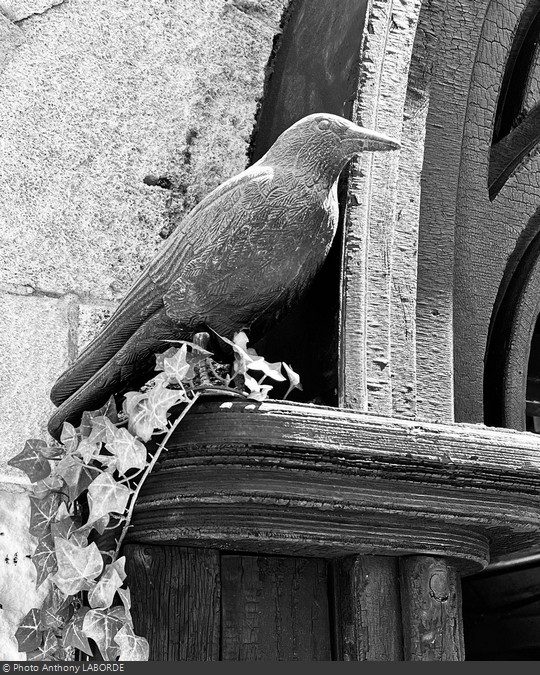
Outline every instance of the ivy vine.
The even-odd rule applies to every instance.
[[[248,346],[248,336],[241,330],[231,340],[215,334],[230,349],[231,359],[217,362],[207,347],[208,333],[195,334],[193,342],[179,341],[156,357],[156,374],[141,390],[126,393],[120,412],[112,398],[99,410],[85,412],[78,427],[64,423],[59,444],[33,439],[27,441],[22,452],[10,460],[9,464],[25,472],[33,484],[29,533],[37,538],[37,546],[31,558],[37,572],[37,587],[47,583],[48,593],[41,607],[31,609],[22,620],[16,632],[19,649],[31,661],[71,660],[77,650],[93,658],[100,657],[106,661],[147,661],[149,656],[148,641],[135,633],[131,611],[131,594],[126,582],[125,557],[119,554],[130,524],[138,494],[178,425],[201,395],[208,391],[262,401],[267,398],[276,382],[289,382],[284,398],[295,388],[302,389],[298,375],[285,362],[270,363]],[[108,530],[115,530],[119,534],[114,550],[100,549],[100,537]],[[156,436],[164,436],[152,455],[145,444]],[[170,419],[171,408],[180,406],[174,421]]]

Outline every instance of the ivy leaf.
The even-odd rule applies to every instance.
[[[90,607],[103,609],[108,608],[112,605],[115,594],[121,586],[126,576],[124,569],[125,561],[125,556],[106,566],[103,574],[96,585],[90,592],[88,596]]]
[[[128,620],[131,621],[131,593],[129,588],[118,588],[117,592],[122,602],[124,609],[125,614]]]
[[[19,652],[31,652],[38,649],[41,643],[43,632],[40,617],[40,610],[36,608],[32,608],[22,620],[15,634],[18,644],[18,648]]]
[[[83,590],[90,590],[95,584],[94,580],[101,572],[103,568],[103,560],[99,550],[94,542],[85,547],[57,536],[54,541],[58,565],[58,570],[52,579],[56,586],[66,595],[73,595]]]
[[[119,661],[148,661],[149,657],[149,644],[145,638],[136,636],[131,626],[126,623],[116,634],[114,640],[120,647]]]
[[[165,366],[164,365],[164,359],[168,357],[173,356],[178,349],[174,347],[170,347],[164,352],[160,354],[156,354],[156,362],[155,371],[163,371]]]
[[[46,446],[40,450],[41,454],[47,459],[55,459],[61,456],[65,453],[64,448],[57,445],[50,446]]]
[[[62,622],[61,618],[57,615],[55,607],[51,604],[42,607],[40,611],[40,618],[41,624],[44,629],[51,630],[56,630],[62,626]]]
[[[245,332],[241,331],[234,335],[232,345],[235,350],[235,357],[240,359],[243,363],[241,373],[247,372],[243,369],[252,370],[263,372],[267,376],[276,381],[285,381],[286,378],[281,374],[281,362],[277,362],[271,363],[267,361],[261,356],[259,356],[255,350],[247,347],[249,340]]]
[[[129,392],[125,396],[124,409],[129,419],[128,429],[131,433],[136,435],[144,441],[148,441],[156,429],[164,432],[167,427],[167,414],[170,408],[179,402],[188,400],[185,394],[182,390],[170,390],[161,383],[145,393]]]
[[[114,427],[114,425],[108,417],[103,415],[92,418],[91,423],[91,431],[88,437],[88,441],[91,443],[98,444],[105,442],[109,427]]]
[[[61,477],[55,474],[51,474],[46,478],[37,482],[33,486],[33,496],[38,499],[42,499],[52,492],[62,492],[65,486],[64,482]]]
[[[39,542],[31,558],[37,572],[36,586],[39,587],[48,576],[54,574],[57,569],[56,553],[55,553],[53,540],[51,534],[46,534],[39,539]]]
[[[269,363],[252,348],[246,348],[249,340],[245,332],[241,331],[235,334],[232,341],[219,335],[222,340],[230,345],[234,349],[235,360],[233,366],[233,371],[235,375],[246,375],[249,370],[262,372],[268,377],[276,381],[285,381],[286,378],[281,374],[281,362]],[[267,390],[262,389],[252,391],[253,396],[248,397],[263,401],[267,396]]]
[[[48,630],[45,634],[44,639],[36,651],[33,651],[27,654],[28,661],[45,661],[58,660],[59,655],[59,643],[56,636],[52,630]]]
[[[121,475],[126,475],[127,471],[131,469],[141,469],[145,467],[147,462],[147,450],[143,443],[132,435],[127,429],[113,427],[107,431],[107,449],[116,457],[115,465]]]
[[[78,435],[76,430],[74,426],[68,422],[64,422],[62,429],[60,440],[64,447],[67,453],[73,453],[77,448],[79,441]]]
[[[30,498],[31,512],[29,532],[34,536],[40,538],[49,532],[51,522],[53,522],[60,506],[60,498],[57,493],[52,493],[42,499],[38,499],[32,496]]]
[[[51,524],[51,534],[53,538],[58,537],[69,539],[74,543],[80,546],[87,546],[87,537],[84,532],[80,532],[80,519],[72,516],[69,516]]]
[[[69,497],[72,502],[88,487],[94,478],[91,472],[79,458],[73,455],[67,455],[57,464],[56,471],[64,480],[67,486]],[[89,443],[88,439],[84,439],[83,443]]]
[[[83,629],[83,625],[86,614],[90,611],[88,607],[81,607],[73,617],[65,630],[63,638],[63,644],[64,648],[68,647],[72,647],[81,651],[90,656],[93,656],[93,652]]]
[[[59,507],[53,522],[58,522],[66,518],[72,517],[72,515],[69,511],[65,501],[62,501]]]
[[[266,376],[276,381],[285,381],[286,379],[281,372],[281,362],[269,363],[264,358],[260,358],[262,359],[254,360],[248,367],[248,369],[253,370],[259,371],[263,372]]]
[[[38,439],[31,439],[26,441],[23,451],[8,461],[8,465],[12,466],[21,470],[27,474],[31,482],[34,483],[47,477],[51,472],[51,468],[49,462],[40,451],[47,448],[47,444],[43,441]]]
[[[110,474],[105,473],[99,475],[88,488],[88,501],[90,512],[88,523],[94,523],[104,516],[113,513],[123,514],[126,509],[127,503],[132,492],[129,488],[115,481]]]
[[[243,375],[245,386],[250,392],[247,398],[260,401],[266,400],[268,396],[268,392],[273,388],[271,385],[263,385],[258,383],[256,379],[251,376],[247,373]]]
[[[92,422],[93,418],[101,416],[106,416],[115,424],[118,420],[116,404],[112,395],[102,408],[94,411],[85,411],[82,416],[81,423],[79,430],[82,438],[88,437],[92,431]]]
[[[194,373],[194,369],[187,360],[187,345],[183,344],[174,354],[168,356],[163,359],[163,370],[168,379],[171,384],[179,384],[185,380],[193,379]]]
[[[78,535],[88,538],[90,532],[94,529],[101,535],[109,523],[110,517],[109,515],[106,515],[93,522],[89,523],[88,522],[81,526],[77,532]]]
[[[61,620],[64,625],[69,621],[74,612],[74,602],[78,601],[71,596],[64,596],[60,590],[56,586],[52,585],[51,588],[51,594],[52,598],[50,604],[57,617]]]
[[[234,354],[233,373],[242,375],[247,373],[248,367],[252,364],[255,359],[263,359],[252,349],[248,350],[247,347],[248,339],[245,333],[242,331],[235,334],[232,341],[222,336],[218,335],[218,337],[233,348]]]
[[[124,620],[116,615],[113,610],[92,609],[84,616],[83,627],[83,631],[86,636],[95,642],[103,658],[108,661],[112,661],[116,660],[120,652],[120,648],[113,644],[113,639],[124,624]]]
[[[101,443],[95,443],[90,441],[88,437],[84,437],[81,441],[78,446],[77,450],[77,454],[81,456],[84,463],[88,465],[98,456],[101,448]]]
[[[283,368],[284,368],[290,383],[290,385],[286,393],[283,397],[285,400],[289,394],[292,390],[296,388],[302,391],[303,387],[300,381],[300,377],[287,363],[283,362]]]

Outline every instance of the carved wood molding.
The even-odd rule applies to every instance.
[[[489,197],[493,200],[497,195],[510,177],[536,147],[540,141],[540,103],[530,112],[520,124],[491,148],[489,170]]]
[[[464,573],[477,571],[487,565],[490,555],[522,550],[540,541],[540,439],[532,434],[492,429],[479,425],[421,423],[316,406],[287,403],[207,400],[196,407],[172,438],[158,471],[150,476],[137,504],[129,542],[168,542],[267,553],[332,557],[356,553],[391,555],[425,554],[444,555]]]
[[[486,419],[489,423],[521,430],[526,429],[526,403],[527,373],[533,333],[540,311],[540,237],[538,234],[523,256],[506,291],[494,326],[487,363],[486,384]]]

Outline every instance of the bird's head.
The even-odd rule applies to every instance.
[[[353,156],[366,151],[386,151],[400,149],[400,144],[384,134],[361,127],[346,119],[329,113],[315,113],[302,118],[282,133],[270,149],[266,156],[270,161],[278,159],[289,163],[298,169],[303,169],[312,178],[318,177],[333,184],[346,164]]]

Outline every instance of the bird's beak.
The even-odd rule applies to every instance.
[[[355,130],[351,129],[350,135],[348,135],[348,139],[355,148],[357,152],[368,151],[387,151],[401,149],[401,144],[386,135],[379,132],[356,126]]]

